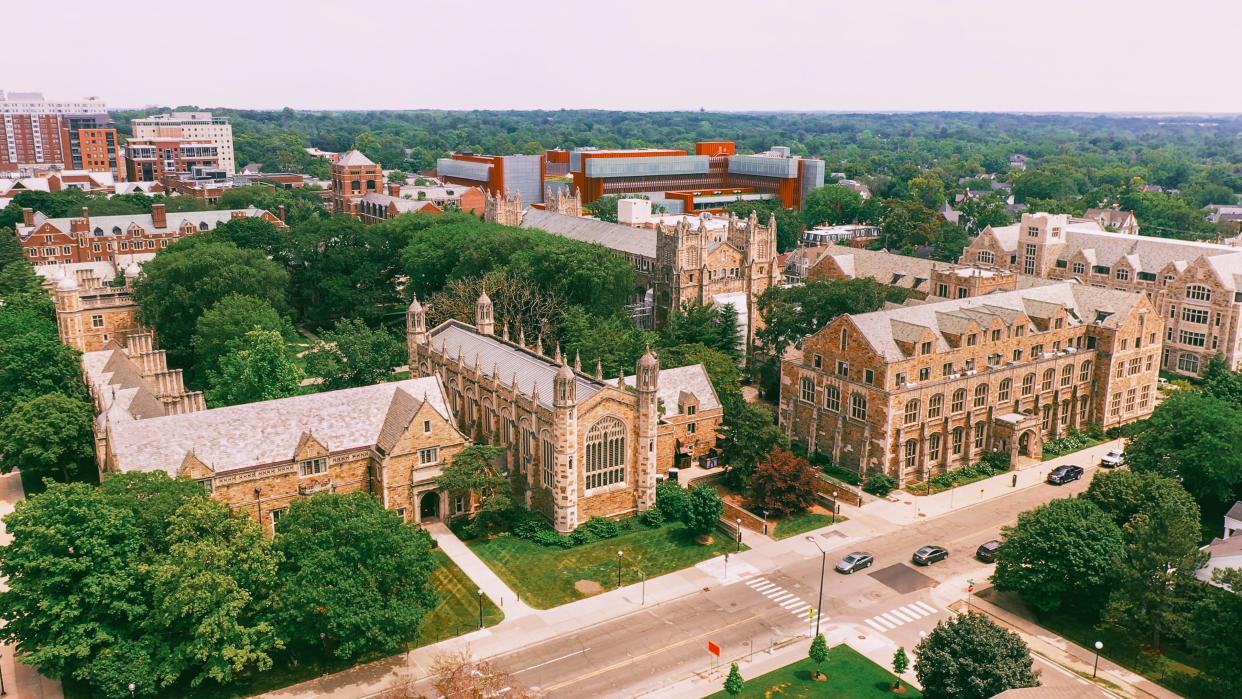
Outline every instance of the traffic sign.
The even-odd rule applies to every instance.
[[[707,641],[707,647],[708,651],[718,657],[721,655],[721,650],[719,646],[713,642]]]

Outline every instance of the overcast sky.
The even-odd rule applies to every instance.
[[[1242,26],[1242,3],[1237,0],[823,0],[742,2],[735,0],[222,0],[154,2],[3,2],[0,23],[18,44],[40,37],[0,80],[0,90],[42,92],[49,98],[101,97],[112,107],[181,104],[246,108],[360,109],[583,108],[650,110],[897,110],[1242,112],[1236,30]]]

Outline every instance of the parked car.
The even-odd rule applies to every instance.
[[[935,545],[930,545],[919,548],[912,556],[912,562],[918,565],[926,566],[939,561],[943,560],[948,557],[949,553],[947,549],[941,546]]]
[[[1056,485],[1062,485],[1080,479],[1084,474],[1084,468],[1072,465],[1063,465],[1052,470],[1047,477],[1047,482]]]
[[[1125,455],[1123,451],[1119,450],[1110,450],[1102,459],[1100,465],[1105,468],[1114,468],[1123,465],[1125,461]]]
[[[844,557],[835,567],[836,571],[843,574],[849,574],[870,567],[874,561],[872,554],[865,552],[852,552]]]
[[[975,554],[977,559],[983,562],[990,563],[995,562],[997,550],[999,549],[1001,542],[998,540],[991,540],[979,546]]]

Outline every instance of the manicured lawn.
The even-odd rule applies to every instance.
[[[420,637],[412,647],[424,646],[477,629],[479,620],[478,587],[443,551],[435,550],[434,557],[439,566],[432,578],[432,585],[439,595],[440,603],[424,620]],[[485,626],[491,626],[503,620],[503,612],[487,597],[483,596],[483,618]]]
[[[597,583],[604,591],[617,586],[618,550],[625,552],[621,560],[622,585],[641,581],[640,570],[650,578],[687,567],[737,548],[731,538],[719,531],[712,545],[699,545],[681,523],[673,523],[657,529],[642,529],[611,538],[567,549],[546,546],[512,536],[505,535],[470,543],[471,547],[528,605],[545,609],[589,596],[593,594],[577,590],[575,583],[585,581]]]
[[[920,698],[920,692],[904,682],[905,693],[897,694],[892,691],[895,676],[848,646],[841,644],[830,649],[828,661],[820,668],[829,676],[825,682],[812,680],[815,664],[807,658],[755,678],[747,678],[743,669],[744,690],[736,696],[740,699],[797,699],[817,697],[837,697],[859,699],[888,697]],[[732,699],[724,690],[712,695],[707,699]]]
[[[783,539],[833,524],[834,519],[831,514],[807,511],[779,520],[772,530],[772,539]],[[837,523],[846,521],[846,517],[838,515],[835,519]]]

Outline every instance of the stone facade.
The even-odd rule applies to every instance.
[[[686,458],[714,447],[721,406],[701,365],[662,372],[654,354],[647,352],[638,363],[635,377],[608,382],[600,375],[583,372],[577,359],[571,365],[558,349],[553,356],[546,355],[540,341],[528,346],[524,335],[510,342],[507,326],[501,323],[498,337],[491,299],[480,297],[474,326],[452,319],[428,331],[425,308],[415,299],[406,317],[411,372],[440,378],[460,430],[478,441],[504,447],[503,459],[528,507],[545,515],[559,532],[569,532],[592,517],[619,517],[652,508],[657,474],[666,473],[680,453]],[[671,390],[687,394],[677,406],[695,404],[696,410],[674,412],[660,396]],[[681,443],[677,435],[695,436]]]
[[[48,265],[37,268],[54,301],[59,334],[62,342],[84,352],[104,350],[112,340],[120,340],[131,334],[145,331],[137,320],[138,306],[134,301],[132,283],[140,271],[140,260],[136,259],[147,255],[122,258],[120,265],[109,262]]]
[[[1142,295],[1064,283],[1014,291],[899,307],[867,314],[842,316],[788,352],[782,364],[779,420],[791,438],[811,451],[829,455],[835,463],[862,472],[882,469],[903,484],[975,462],[991,451],[1039,459],[1044,440],[1091,426],[1109,428],[1147,417],[1153,409],[1163,324],[1152,304]]]
[[[1232,369],[1242,369],[1242,250],[1232,246],[1107,232],[1096,222],[1077,222],[1061,214],[1024,214],[1019,225],[984,229],[963,252],[962,263],[994,265],[1023,274],[1058,280],[1072,280],[1091,286],[1145,294],[1166,320],[1161,365],[1164,370],[1186,375],[1199,375],[1212,355],[1222,354]]]

